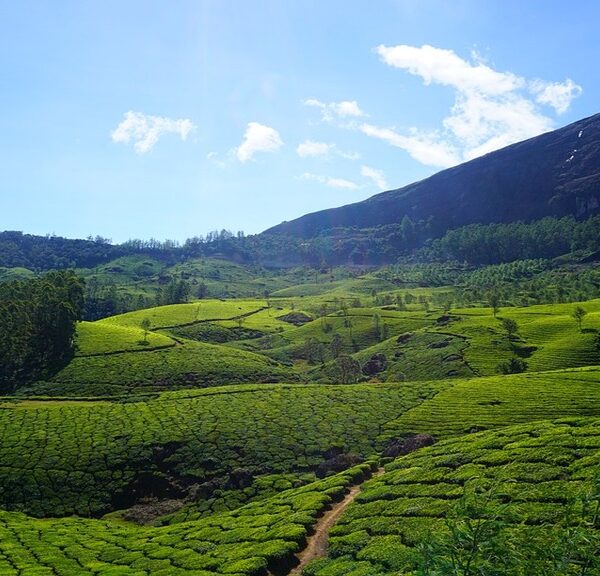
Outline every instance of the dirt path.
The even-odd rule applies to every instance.
[[[300,552],[296,556],[299,563],[295,568],[291,570],[290,575],[300,575],[304,567],[312,560],[323,557],[327,554],[329,535],[330,530],[336,523],[339,518],[360,492],[362,484],[352,487],[343,500],[337,503],[320,518],[315,526],[315,531],[308,539],[307,546]],[[379,468],[370,478],[380,476],[384,472],[383,468]]]

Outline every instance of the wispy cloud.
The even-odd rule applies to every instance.
[[[460,163],[460,158],[457,152],[452,145],[444,141],[435,133],[429,134],[423,133],[419,133],[413,130],[409,135],[404,135],[391,128],[378,127],[371,124],[362,123],[359,128],[360,131],[369,136],[382,140],[395,147],[403,149],[411,155],[416,160],[426,165],[440,167],[445,167],[454,165]]]
[[[215,152],[210,152],[206,155],[206,159],[213,164],[222,169],[226,168],[226,162],[219,157],[219,156],[220,155]]]
[[[337,178],[326,176],[309,173],[305,172],[301,177],[302,179],[314,181],[332,188],[341,189],[354,190],[359,188],[358,184],[352,181],[345,179],[341,178]]]
[[[448,167],[492,151],[510,144],[550,130],[554,127],[554,120],[540,109],[540,105],[550,106],[558,113],[566,112],[572,102],[583,90],[569,78],[563,83],[549,83],[538,80],[528,81],[511,72],[500,72],[485,63],[477,54],[473,54],[470,60],[463,59],[452,51],[426,45],[419,47],[401,45],[388,47],[381,45],[375,49],[382,61],[392,67],[403,70],[422,79],[425,85],[436,84],[451,87],[455,92],[455,103],[439,129],[426,131],[415,128],[401,131],[392,127],[383,127],[364,122],[356,127],[366,135],[381,139],[396,147],[403,149],[421,163],[438,167]]]
[[[175,119],[164,117],[150,115],[146,115],[140,112],[129,111],[124,114],[123,119],[112,133],[111,137],[114,142],[128,144],[132,142],[136,153],[143,154],[149,152],[163,135],[171,133],[178,135],[184,142],[195,127],[191,120],[187,119]]]
[[[298,156],[303,157],[310,157],[323,156],[328,154],[335,148],[334,144],[309,140],[305,140],[305,141],[299,144],[296,149]]]
[[[343,101],[326,103],[314,98],[311,98],[303,101],[304,105],[317,108],[321,110],[323,120],[327,121],[331,121],[335,119],[343,119],[364,117],[368,115],[363,111],[361,109],[356,101]]]
[[[379,189],[383,191],[388,189],[388,185],[383,171],[364,165],[361,168],[361,175],[365,177],[370,179]]]
[[[283,146],[283,142],[278,132],[274,128],[255,122],[250,122],[248,125],[244,135],[242,144],[235,150],[236,155],[239,161],[243,163],[251,160],[257,152],[274,152]]]
[[[356,152],[340,150],[336,144],[316,141],[308,139],[298,145],[295,152],[302,158],[328,156],[333,154],[345,159],[355,161],[360,159],[360,155]]]

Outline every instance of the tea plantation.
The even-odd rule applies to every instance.
[[[354,500],[327,530],[319,558],[293,571],[309,576],[598,576],[598,493],[600,461],[600,299],[579,303],[585,312],[580,323],[574,316],[575,303],[493,308],[453,308],[447,301],[456,289],[446,286],[410,286],[410,291],[380,276],[339,271],[310,274],[304,269],[259,280],[241,266],[197,260],[171,265],[183,276],[205,281],[214,290],[245,295],[237,299],[208,299],[148,308],[78,325],[75,354],[48,375],[0,399],[0,576],[155,575],[283,576],[292,572],[300,554],[319,536],[322,515],[349,493]],[[118,274],[128,280],[127,290],[149,291],[141,275],[162,275],[166,264],[136,257],[117,261],[118,273],[100,266],[96,276]],[[426,438],[430,447],[393,451],[416,437]],[[502,366],[512,359],[519,373],[500,374]],[[341,379],[344,362],[353,372]],[[473,562],[470,573],[461,561]]]
[[[426,570],[426,545],[433,543],[437,556],[431,560],[431,566],[460,565],[459,547],[435,546],[435,539],[477,547],[477,554],[467,555],[474,567],[484,565],[488,554],[486,539],[501,538],[515,546],[509,555],[496,559],[495,574],[599,574],[600,562],[597,552],[600,545],[600,526],[597,515],[600,502],[600,420],[575,418],[515,426],[451,439],[396,460],[387,466],[385,474],[365,484],[357,498],[331,531],[328,558],[316,561],[304,571],[307,575],[414,574],[416,569]],[[524,558],[522,553],[532,541],[547,548],[539,553],[549,570],[552,561],[564,564],[565,572],[522,571],[533,558]],[[469,540],[467,530],[475,524],[480,533]],[[572,547],[567,556],[561,542]],[[444,558],[444,553],[450,551],[456,556]],[[582,564],[589,571],[580,572]],[[572,540],[574,533],[580,540]]]
[[[9,401],[0,404],[0,507],[39,516],[63,516],[72,514],[97,516],[114,509],[128,507],[144,496],[182,498],[192,486],[228,476],[243,467],[253,474],[312,470],[323,461],[326,452],[337,448],[367,456],[374,453],[377,438],[386,423],[433,395],[439,389],[436,383],[334,386],[302,385],[259,385],[164,393],[155,399],[137,402]]]
[[[208,576],[215,573],[236,576],[266,573],[267,568],[284,568],[292,561],[294,553],[303,547],[307,534],[319,514],[333,501],[341,498],[348,486],[362,482],[371,472],[370,464],[365,464],[300,488],[284,491],[276,496],[244,506],[233,512],[218,514],[202,520],[158,528],[130,527],[98,520],[70,519],[37,520],[18,513],[0,512],[0,573],[4,575],[74,576],[87,574],[110,575]]]

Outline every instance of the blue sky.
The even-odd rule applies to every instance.
[[[383,189],[397,188],[469,158],[600,111],[599,39],[600,4],[592,0],[578,2],[493,0],[264,1],[220,0],[161,2],[143,1],[0,1],[0,228],[77,237],[99,234],[117,241],[136,238],[180,239],[222,228],[252,233],[312,211],[365,199]]]

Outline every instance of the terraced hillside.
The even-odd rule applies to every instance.
[[[419,406],[386,425],[384,437],[401,437],[408,434],[429,433],[438,438],[444,438],[519,423],[573,416],[600,416],[600,367],[571,370],[479,378],[457,381],[423,405]]]
[[[515,426],[450,439],[398,459],[386,466],[386,473],[366,483],[358,496],[331,531],[328,558],[314,562],[303,573],[309,576],[378,575],[432,574],[599,574],[600,562],[597,552],[600,545],[600,525],[597,514],[600,497],[598,474],[600,466],[600,420],[575,418]],[[504,554],[493,549],[502,542]]]
[[[165,393],[154,399],[135,402],[5,401],[0,406],[0,507],[39,516],[89,515],[96,516],[114,509],[128,507],[145,498],[167,498],[184,500],[202,485],[211,494],[209,482],[213,480],[235,483],[236,474],[249,478],[261,474],[313,470],[330,455],[350,452],[365,456],[375,453],[377,438],[386,423],[433,395],[438,389],[438,383],[417,383],[401,386],[390,384],[376,386],[264,385],[219,388]]]
[[[333,501],[342,497],[348,486],[361,482],[370,475],[371,465],[365,464],[301,488],[285,491],[269,499],[244,506],[234,512],[215,515],[197,522],[188,522],[161,528],[131,527],[104,521],[72,518],[45,520],[34,519],[19,513],[0,512],[0,573],[7,576],[34,575],[45,576],[66,575],[140,576],[145,575],[172,576],[206,576],[217,574],[236,576],[264,574],[268,568],[286,571],[296,552],[302,548],[312,525],[320,513]]]
[[[318,530],[322,555],[329,536],[328,556],[302,567],[304,576],[446,575],[442,566],[422,564],[436,557],[440,562],[459,546],[452,538],[471,522],[483,521],[496,546],[510,546],[523,567],[526,544],[544,542],[558,555],[561,541],[573,543],[575,562],[589,561],[588,543],[597,543],[596,521],[581,513],[593,501],[594,471],[599,468],[600,368],[600,300],[569,304],[493,309],[436,307],[431,298],[449,293],[450,288],[413,288],[407,305],[405,291],[374,277],[332,278],[286,288],[263,299],[199,300],[186,304],[159,306],[78,325],[75,357],[46,381],[33,383],[0,400],[0,574],[69,576],[78,574],[135,575],[220,574],[263,576],[292,574],[300,553]],[[395,449],[419,434],[435,445],[393,460]],[[347,493],[343,509],[335,510],[330,534],[319,532],[318,517]],[[526,361],[524,373],[498,375],[498,364],[514,357]],[[340,361],[353,362],[352,384],[340,385]],[[373,469],[386,463],[386,472],[358,488]],[[506,574],[538,575],[529,563],[529,572],[479,572],[486,576]],[[572,314],[577,304],[587,312],[580,327]],[[478,545],[478,561],[487,562],[485,545]],[[508,332],[506,318],[516,323]]]

